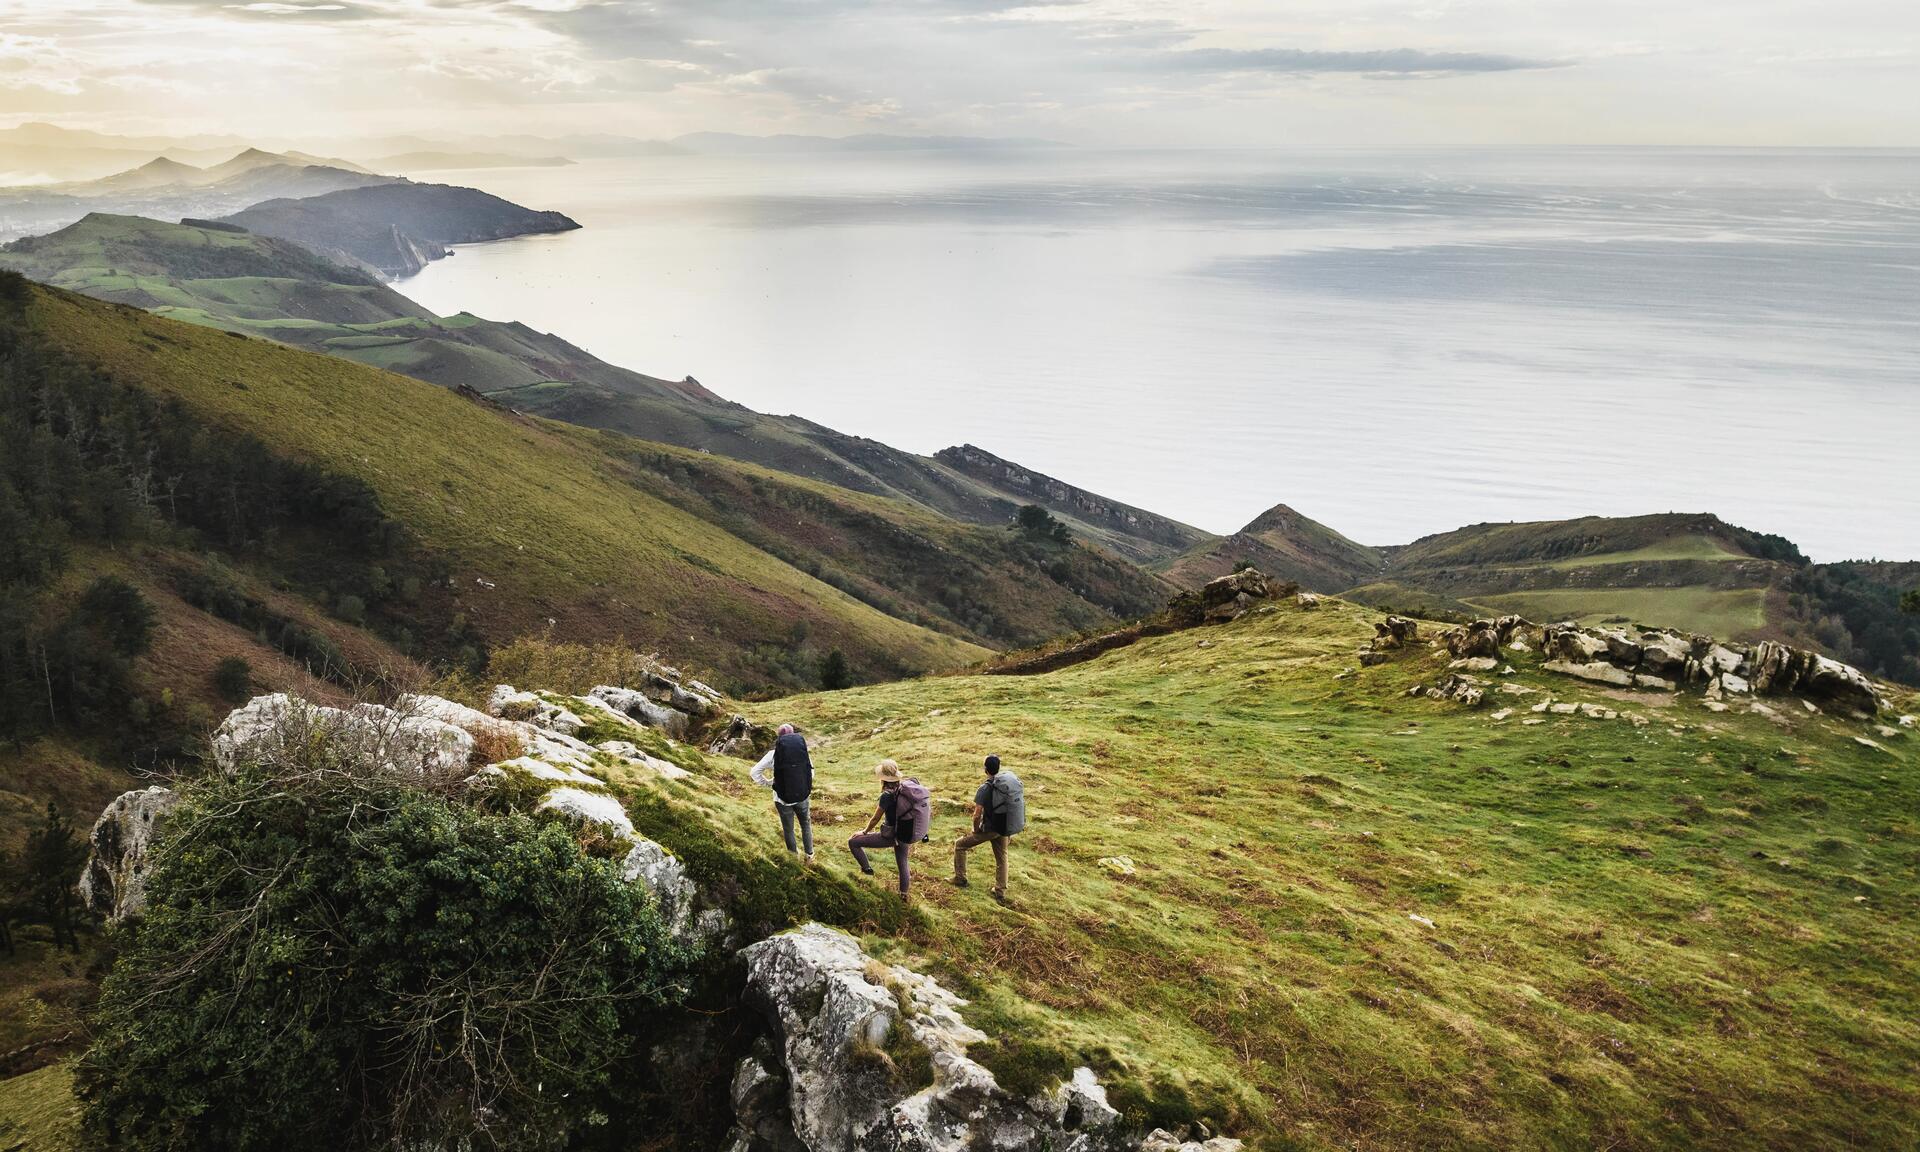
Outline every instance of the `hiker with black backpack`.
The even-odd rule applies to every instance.
[[[848,845],[863,874],[875,874],[864,851],[868,848],[892,848],[896,861],[900,897],[908,899],[910,881],[909,856],[913,845],[928,838],[931,812],[930,792],[914,778],[903,777],[895,760],[886,759],[874,769],[882,785],[875,811],[864,831],[848,840]],[[876,824],[882,829],[874,832]]]
[[[798,822],[806,863],[814,863],[810,808],[813,770],[805,739],[791,723],[779,727],[775,744],[749,772],[754,782],[773,791],[775,808],[781,822],[785,846],[790,853],[797,851],[794,824]]]
[[[987,778],[976,791],[973,803],[973,831],[955,843],[953,884],[962,888],[969,887],[966,872],[967,852],[983,844],[991,844],[996,866],[995,885],[991,892],[993,899],[1004,904],[1006,899],[1008,838],[1024,829],[1026,822],[1023,786],[1014,772],[1002,770],[999,757],[989,754],[983,764]]]

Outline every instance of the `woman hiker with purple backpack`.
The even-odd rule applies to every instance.
[[[903,777],[895,760],[886,759],[877,766],[875,772],[881,783],[881,791],[875,811],[864,831],[848,840],[848,846],[862,872],[867,875],[875,874],[864,851],[868,848],[892,848],[896,861],[900,896],[904,900],[909,897],[909,855],[914,844],[928,838],[931,811],[930,794],[916,779]],[[877,823],[882,831],[873,831]]]

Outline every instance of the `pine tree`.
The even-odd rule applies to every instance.
[[[75,924],[77,914],[76,885],[79,871],[87,856],[88,850],[56,802],[49,801],[42,825],[29,834],[23,860],[26,892],[25,902],[33,917],[52,928],[55,946],[78,952],[79,947]]]

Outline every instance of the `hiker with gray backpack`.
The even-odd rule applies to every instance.
[[[931,799],[929,791],[915,778],[903,777],[896,761],[887,758],[874,769],[881,784],[881,793],[874,813],[864,831],[848,840],[848,845],[863,874],[875,874],[864,851],[868,848],[892,848],[895,857],[900,897],[908,900],[910,879],[909,856],[913,845],[930,838]],[[877,823],[882,831],[874,832]]]
[[[990,755],[985,758],[984,769],[987,778],[976,791],[973,803],[974,830],[955,843],[953,884],[962,888],[969,887],[966,872],[966,857],[970,850],[983,844],[991,844],[996,866],[995,886],[990,893],[994,900],[1005,904],[1007,883],[1007,846],[1009,837],[1025,829],[1026,819],[1023,785],[1014,773],[1002,769],[998,755]]]

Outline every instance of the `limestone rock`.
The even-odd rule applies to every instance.
[[[736,1069],[735,1095],[746,1099],[765,1092],[762,1071],[768,1081],[786,1080],[786,1109],[794,1136],[811,1152],[1014,1152],[1049,1147],[1064,1152],[1118,1152],[1131,1146],[1117,1129],[1118,1117],[1090,1070],[1078,1070],[1059,1090],[1022,1101],[1000,1087],[990,1072],[967,1055],[967,1046],[988,1038],[959,1016],[966,1003],[931,978],[899,966],[886,967],[868,959],[855,938],[822,925],[810,924],[746,947],[747,1001],[762,1010],[772,1028],[779,1068]],[[900,1086],[889,1073],[889,1063],[871,1055],[899,1042],[898,1029],[928,1052],[934,1081],[926,1087]],[[770,1113],[764,1099],[751,1113],[756,1125]]]
[[[146,901],[144,887],[152,843],[179,797],[170,789],[158,785],[123,793],[108,805],[91,829],[89,854],[77,886],[83,903],[91,911],[114,923],[144,911]]]
[[[739,757],[754,758],[771,746],[773,734],[755,725],[744,716],[736,714],[710,743],[707,748],[708,753]]]
[[[1273,593],[1267,577],[1257,569],[1246,568],[1207,582],[1200,590],[1200,602],[1206,619],[1218,621],[1236,619],[1252,609],[1258,601],[1268,599]]]
[[[686,779],[692,774],[674,763],[654,757],[630,742],[619,740],[607,740],[596,746],[599,750],[650,770],[665,779],[675,780]]]
[[[1382,621],[1375,624],[1376,637],[1373,643],[1378,648],[1400,647],[1418,640],[1418,623],[1398,616],[1389,615]]]
[[[497,717],[528,722],[542,728],[568,736],[574,736],[585,727],[585,722],[570,709],[552,702],[533,692],[523,692],[510,685],[496,685],[489,698],[487,711]]]
[[[700,910],[699,890],[682,862],[653,841],[642,838],[630,850],[621,865],[623,879],[644,885],[656,898],[663,919],[676,937],[695,943],[711,943],[725,936],[731,925],[726,913],[719,909]]]
[[[1546,670],[1572,676],[1593,682],[1610,684],[1624,687],[1633,685],[1633,674],[1610,663],[1599,660],[1584,662],[1576,662],[1564,659],[1553,659],[1542,665]]]
[[[661,729],[677,739],[684,738],[690,729],[690,717],[686,712],[659,704],[642,692],[602,684],[591,689],[586,698],[611,708],[619,714],[638,721],[646,726]]]
[[[428,715],[412,715],[377,705],[362,704],[346,710],[317,705],[283,693],[257,697],[230,713],[211,739],[216,765],[231,773],[243,763],[301,764],[317,741],[323,741],[330,754],[365,764],[379,764],[395,772],[434,775],[465,770],[475,747],[473,736],[461,728]]]
[[[1596,661],[1609,653],[1609,646],[1604,638],[1586,631],[1570,623],[1547,625],[1543,631],[1542,651],[1549,661],[1559,661],[1571,664],[1584,664]]]
[[[558,787],[547,793],[537,806],[536,811],[553,811],[577,823],[597,825],[613,835],[629,838],[634,836],[633,825],[617,798],[603,793],[588,792],[576,787]]]
[[[1457,658],[1493,658],[1512,637],[1518,637],[1519,643],[1513,646],[1525,651],[1530,647],[1527,641],[1531,625],[1519,615],[1507,615],[1496,618],[1475,620],[1463,627],[1451,631],[1444,637],[1449,653]]]
[[[1303,610],[1314,610],[1320,607],[1321,599],[1318,595],[1308,592],[1299,592],[1296,597],[1297,604]]]

